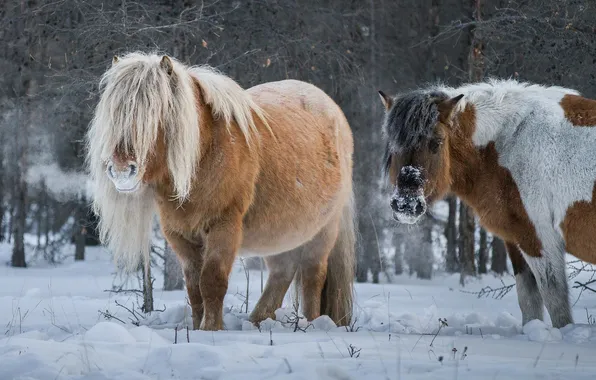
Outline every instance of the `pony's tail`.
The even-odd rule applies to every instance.
[[[349,202],[344,207],[342,212],[338,237],[333,248],[330,253],[328,261],[327,274],[321,297],[321,315],[327,315],[339,326],[346,326],[351,323],[353,308],[353,287],[355,272],[355,254],[356,248],[355,211],[354,196],[352,192]]]

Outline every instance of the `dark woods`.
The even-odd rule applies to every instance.
[[[381,181],[381,122],[384,110],[376,90],[394,93],[438,80],[453,84],[495,75],[574,87],[589,96],[596,96],[596,68],[592,57],[596,56],[596,7],[591,2],[568,0],[528,0],[524,1],[476,0],[354,0],[156,1],[134,2],[11,0],[0,5],[0,63],[0,241],[9,242],[13,248],[11,265],[25,267],[28,261],[42,258],[54,263],[64,259],[59,248],[67,244],[77,245],[75,259],[84,259],[84,245],[95,244],[94,221],[86,205],[89,201],[81,171],[83,147],[80,143],[96,100],[98,76],[108,67],[113,55],[137,49],[159,50],[192,64],[206,63],[216,67],[246,87],[267,81],[289,78],[305,80],[319,86],[341,105],[355,134],[355,176],[360,232],[357,280],[377,282],[403,272],[429,279],[435,270],[462,273],[462,277],[490,271],[502,273],[508,269],[503,243],[478,227],[472,212],[451,197],[415,227],[398,226],[392,221],[386,202],[390,185]]]

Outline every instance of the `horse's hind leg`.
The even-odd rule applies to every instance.
[[[547,310],[551,318],[553,327],[558,328],[564,327],[568,324],[573,323],[568,295],[568,288],[565,264],[564,250],[557,249],[550,252],[542,250],[542,257],[534,257],[524,254],[524,256],[535,277]]]
[[[528,266],[519,248],[514,244],[510,243],[506,243],[506,247],[512,264],[516,281],[516,286],[519,304],[522,315],[522,326],[528,322],[535,319],[543,320],[543,300],[533,273]]]
[[[189,299],[192,311],[193,329],[199,329],[203,316],[203,300],[200,288],[200,275],[203,263],[204,245],[200,238],[192,242],[177,234],[168,231],[164,231],[164,236],[180,260],[183,271]]]
[[[329,255],[335,244],[338,237],[339,225],[339,221],[332,221],[325,227],[310,241],[303,246],[302,256],[300,264],[300,273],[302,292],[302,310],[304,315],[308,321],[314,320],[321,315],[321,299],[327,276],[327,268]]]
[[[251,322],[257,324],[268,318],[275,319],[275,311],[282,306],[284,297],[295,275],[300,258],[300,247],[298,249],[277,255],[265,257],[264,259],[268,267],[269,273],[265,288],[249,318]]]

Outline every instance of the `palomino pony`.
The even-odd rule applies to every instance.
[[[266,287],[250,317],[255,324],[269,317],[273,318],[295,276],[302,290],[302,311],[309,321],[325,313],[340,325],[349,324],[352,311],[355,239],[352,175],[353,138],[347,120],[339,107],[322,90],[304,82],[288,80],[263,84],[244,90],[233,80],[209,67],[188,67],[171,57],[140,53],[130,53],[114,61],[101,80],[101,95],[87,136],[88,154],[87,158],[95,188],[94,207],[100,219],[101,240],[113,251],[116,261],[131,269],[148,260],[152,217],[157,209],[164,235],[182,264],[195,329],[218,330],[223,328],[223,302],[234,260],[239,252],[263,255],[270,272]]]
[[[568,252],[582,260],[596,264],[596,102],[582,97],[576,91],[559,87],[548,87],[509,80],[493,80],[454,88],[435,86],[390,97],[380,92],[386,111],[383,129],[386,142],[384,165],[394,189],[390,200],[394,218],[401,223],[415,223],[425,211],[427,206],[451,192],[473,208],[486,228],[505,241],[515,274],[518,299],[524,324],[533,319],[542,319],[545,305],[554,327],[561,327],[573,322],[569,302],[564,253]]]

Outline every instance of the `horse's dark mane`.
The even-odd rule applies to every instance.
[[[436,101],[438,99],[445,99],[449,96],[441,91],[418,90],[396,96],[393,100],[393,103],[386,115],[383,127],[383,132],[386,142],[386,146],[383,163],[383,174],[387,175],[391,162],[391,155],[399,150],[410,150],[418,148],[422,142],[431,137],[439,117],[439,113]]]

